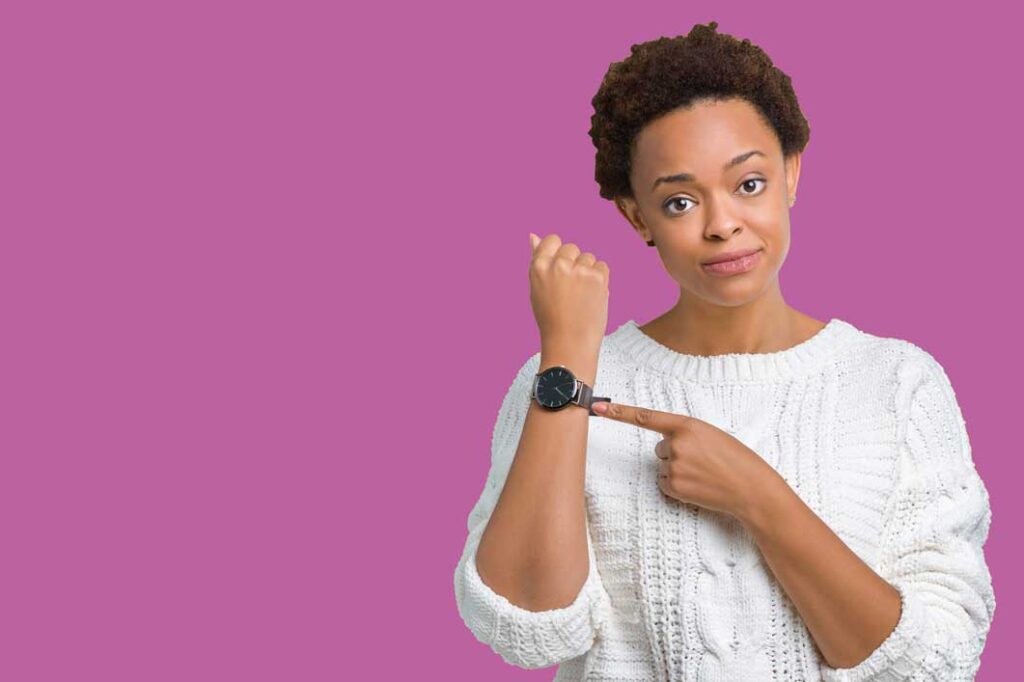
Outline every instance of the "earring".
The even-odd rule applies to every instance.
[[[655,246],[655,242],[653,240],[649,240],[645,243],[647,243],[647,245],[652,247]]]

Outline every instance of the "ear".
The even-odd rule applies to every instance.
[[[800,171],[800,166],[802,153],[795,153],[785,158],[784,163],[785,167],[787,190],[787,201],[791,207],[795,200]]]
[[[628,197],[617,197],[615,201],[616,209],[623,215],[633,228],[645,242],[651,241],[654,237],[644,223],[635,199]]]

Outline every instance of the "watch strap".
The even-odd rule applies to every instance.
[[[599,401],[610,402],[610,398],[606,397],[594,396],[592,387],[581,380],[578,380],[579,384],[579,389],[577,392],[577,397],[573,402],[587,409],[590,416],[598,416],[593,410],[593,403]]]

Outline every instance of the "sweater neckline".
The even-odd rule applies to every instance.
[[[778,351],[762,353],[731,353],[705,356],[681,353],[663,345],[642,331],[634,319],[627,320],[608,336],[612,343],[634,362],[681,380],[700,382],[721,382],[768,381],[795,376],[813,369],[829,356],[839,345],[853,337],[858,331],[853,325],[834,316],[811,337],[791,347]]]

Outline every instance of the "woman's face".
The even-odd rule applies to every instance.
[[[637,136],[632,162],[631,183],[636,199],[619,198],[616,205],[645,241],[653,239],[666,269],[682,290],[715,305],[736,306],[753,300],[777,284],[777,275],[788,253],[790,238],[789,208],[796,193],[800,155],[785,160],[777,137],[752,104],[740,98],[723,101],[700,101],[690,108],[670,112],[644,127]],[[725,252],[759,248],[758,259],[747,271],[726,275],[712,273],[701,264]]]

